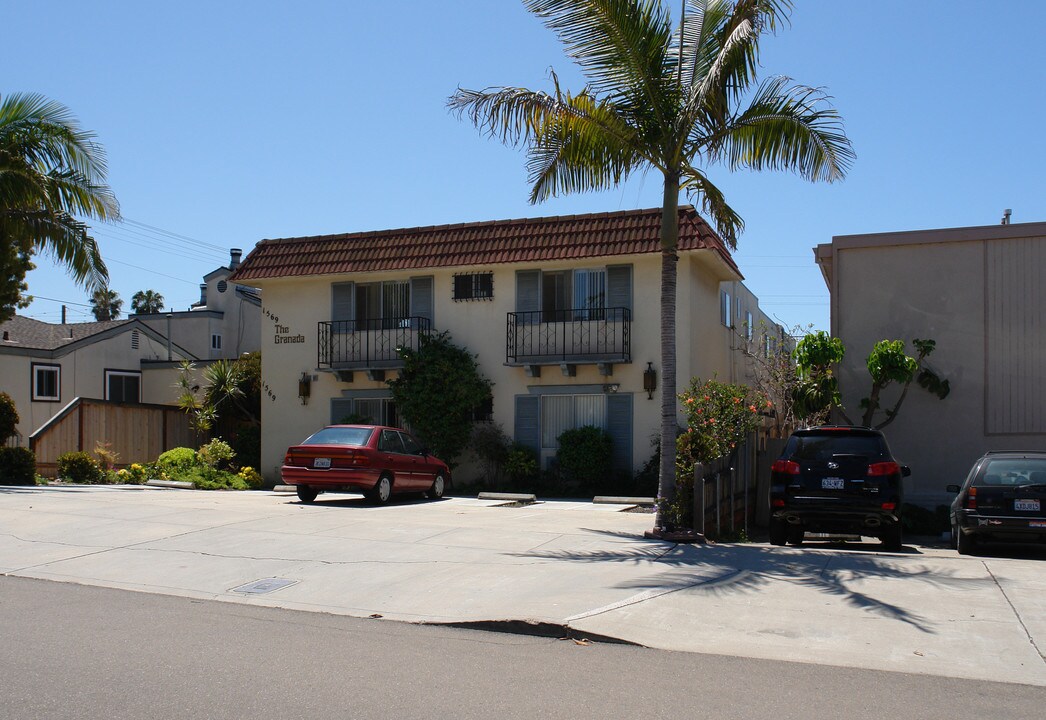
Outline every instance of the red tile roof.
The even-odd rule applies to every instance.
[[[236,282],[283,277],[465,266],[480,266],[501,263],[538,262],[659,252],[660,208],[619,212],[496,221],[260,241],[229,279]],[[723,243],[690,205],[679,210],[680,224],[679,246],[680,251],[706,249],[716,252],[724,263],[740,277],[740,272]]]

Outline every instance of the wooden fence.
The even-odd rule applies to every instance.
[[[119,455],[118,467],[153,461],[163,452],[174,447],[197,447],[196,437],[189,424],[187,416],[178,407],[149,404],[124,404],[85,398],[76,398],[29,437],[29,446],[36,456],[37,473],[53,477],[57,470],[57,458],[67,452],[82,451],[92,453],[98,444],[109,444],[110,449]]]
[[[694,530],[714,538],[735,537],[742,531],[750,537],[754,527],[767,527],[769,520],[769,491],[770,465],[778,458],[786,440],[759,437],[753,434],[735,453],[708,466],[699,464],[695,467],[694,512]]]

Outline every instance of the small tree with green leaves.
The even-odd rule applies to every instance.
[[[793,406],[796,417],[808,424],[818,424],[825,421],[832,408],[841,407],[841,397],[837,379],[833,367],[843,359],[845,352],[842,340],[831,337],[826,331],[818,331],[806,335],[799,341],[793,354],[795,362],[796,381],[793,391]]]
[[[420,336],[418,349],[398,348],[398,355],[405,363],[397,378],[388,381],[398,412],[422,442],[444,461],[452,465],[468,444],[472,422],[473,411],[490,396],[492,385],[479,371],[476,361],[476,356],[452,342],[448,332]]]
[[[0,445],[2,445],[7,439],[15,434],[17,426],[20,420],[15,404],[12,398],[5,392],[0,391]]]
[[[885,418],[874,427],[879,430],[888,425],[895,419],[913,381],[927,391],[943,400],[950,393],[950,383],[925,365],[925,359],[933,352],[936,344],[934,340],[913,339],[913,345],[917,352],[915,358],[906,354],[904,341],[898,340],[883,340],[876,344],[867,359],[867,366],[872,382],[869,396],[859,402],[863,410],[862,425],[871,427],[877,412],[881,411]],[[892,407],[884,408],[881,403],[882,391],[894,384],[901,384],[901,391]]]

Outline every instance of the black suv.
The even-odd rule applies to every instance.
[[[950,513],[953,542],[960,554],[976,554],[982,541],[1009,542],[1046,543],[1046,452],[989,452],[976,461],[962,486],[950,485],[947,490],[958,494],[951,506]]]
[[[865,427],[843,426],[820,426],[793,432],[780,458],[772,466],[770,497],[770,542],[775,545],[801,544],[806,532],[880,537],[885,548],[892,551],[900,550],[902,545],[902,527],[900,517],[902,501],[902,477],[910,476],[910,469],[895,461],[881,432]]]

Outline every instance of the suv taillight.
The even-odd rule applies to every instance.
[[[977,509],[977,487],[970,487],[967,493],[964,505],[966,509],[973,510]]]
[[[777,472],[790,475],[799,475],[801,471],[799,464],[793,461],[779,459],[772,464],[772,472]]]
[[[871,463],[868,467],[867,476],[888,476],[900,473],[900,467],[898,463],[890,461],[890,462]]]

